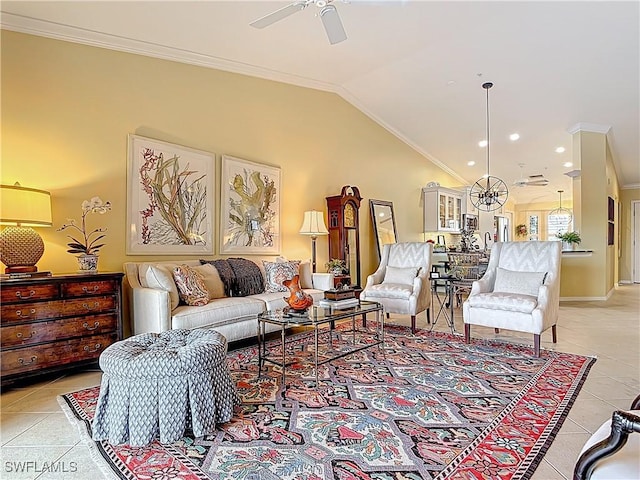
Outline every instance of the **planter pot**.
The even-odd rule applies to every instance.
[[[81,255],[77,257],[80,272],[93,272],[97,271],[98,259],[98,255],[94,255],[92,254],[88,255],[84,254],[86,255]]]
[[[563,241],[562,244],[563,245],[562,248],[563,251],[570,251],[575,250],[576,246],[576,243],[574,243]]]

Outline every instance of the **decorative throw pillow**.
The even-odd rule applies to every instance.
[[[202,278],[193,268],[185,265],[175,267],[173,274],[180,298],[183,301],[188,305],[195,306],[201,306],[205,305],[209,302],[210,297]]]
[[[497,268],[496,277],[494,288],[494,292],[524,294],[537,297],[539,288],[544,282],[548,272],[525,272],[513,271],[501,268]]]
[[[391,283],[398,284],[413,285],[414,280],[420,271],[420,267],[408,267],[404,268],[400,267],[386,266],[385,276],[382,283],[387,284]]]
[[[224,285],[216,268],[211,264],[207,263],[199,266],[190,267],[200,274],[211,299],[223,298],[226,296],[224,290]]]
[[[164,265],[146,264],[140,267],[140,278],[142,286],[146,288],[158,289],[168,291],[172,310],[178,306],[179,302],[179,294],[172,274],[172,270],[177,265]]]
[[[299,274],[299,269],[300,261],[276,262],[263,261],[266,279],[265,293],[286,292],[289,290],[282,284],[286,280],[291,280],[294,276]]]

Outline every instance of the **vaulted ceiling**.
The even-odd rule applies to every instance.
[[[2,28],[200,65],[336,92],[426,157],[456,176],[461,184],[471,184],[487,171],[487,154],[477,143],[486,137],[486,96],[481,84],[490,80],[495,85],[490,91],[490,172],[512,185],[524,176],[541,174],[550,181],[547,186],[510,187],[511,195],[518,203],[556,200],[559,188],[571,192],[571,178],[565,174],[581,166],[562,166],[572,161],[571,128],[606,131],[621,185],[640,187],[640,2],[563,2],[413,1],[334,1],[348,39],[331,46],[314,4],[263,29],[252,28],[249,23],[284,6],[289,2],[255,1],[147,1],[38,2],[2,0]],[[521,136],[516,142],[508,138],[513,132]]]

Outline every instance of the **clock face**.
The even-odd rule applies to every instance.
[[[349,203],[347,203],[344,208],[344,226],[346,227],[350,227],[355,228],[355,211],[353,206]]]

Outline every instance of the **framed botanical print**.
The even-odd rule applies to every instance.
[[[214,216],[215,154],[135,135],[128,135],[127,234],[126,251],[128,255],[145,254],[161,255],[214,254]]]
[[[220,254],[254,254],[267,255],[280,253],[280,230],[281,172],[279,167],[260,164],[229,156],[223,154],[222,159],[221,190],[222,204],[220,219]]]

